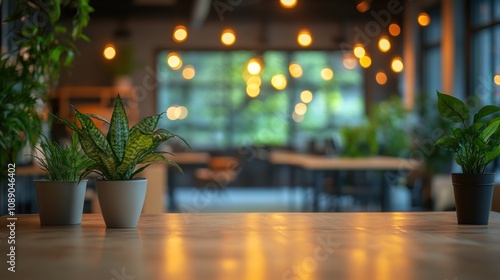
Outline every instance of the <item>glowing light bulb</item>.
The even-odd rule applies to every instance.
[[[116,51],[113,45],[112,46],[111,44],[106,46],[103,52],[104,57],[108,60],[112,60],[116,55]]]
[[[297,38],[297,42],[298,42],[300,46],[307,47],[311,45],[312,43],[312,37],[310,33],[307,29],[303,29],[299,31]]]
[[[184,42],[187,38],[188,34],[187,29],[186,27],[182,25],[179,25],[174,28],[173,36],[172,36],[174,41],[180,43],[180,42]]]
[[[382,36],[379,40],[378,44],[378,48],[383,52],[386,52],[390,50],[391,46],[391,44],[388,38],[384,36]]]
[[[221,41],[224,45],[229,46],[234,44],[236,40],[236,37],[234,31],[231,29],[226,29],[222,32],[221,37]]]

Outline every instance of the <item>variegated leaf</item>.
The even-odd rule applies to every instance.
[[[162,114],[157,114],[159,115],[155,115],[147,117],[142,120],[131,128],[131,132],[132,131],[136,129],[140,130],[144,133],[148,133],[153,132]]]
[[[119,163],[121,163],[123,160],[125,149],[125,147],[129,137],[129,130],[128,121],[125,109],[123,105],[119,93],[116,100],[114,109],[107,137],[107,139]]]
[[[96,146],[97,146],[105,153],[109,156],[112,156],[112,150],[106,138],[102,132],[98,129],[94,123],[89,117],[84,114],[80,112],[75,108],[75,113],[77,118],[82,126],[82,129],[88,133],[88,135]]]
[[[146,151],[151,148],[154,142],[154,136],[150,134],[145,134],[140,131],[136,129],[132,131],[129,137],[129,140],[126,145],[124,156],[123,160],[117,169],[118,173],[123,174],[129,169],[135,167],[140,156],[145,154]]]

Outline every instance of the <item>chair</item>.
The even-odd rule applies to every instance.
[[[220,191],[224,190],[229,184],[235,180],[239,172],[239,162],[237,158],[232,156],[212,156],[209,161],[207,168],[199,168],[195,170],[195,178],[198,184],[205,187],[205,189],[211,188]]]

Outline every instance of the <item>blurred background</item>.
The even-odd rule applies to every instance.
[[[122,94],[132,124],[148,115],[165,112],[159,126],[185,137],[192,148],[175,141],[161,148],[178,155],[172,159],[183,167],[184,175],[158,163],[144,175],[152,182],[149,204],[144,211],[167,212],[408,211],[454,210],[449,173],[457,169],[450,154],[433,146],[434,141],[448,131],[450,125],[440,119],[435,106],[437,90],[451,94],[476,106],[480,104],[500,104],[500,0],[421,0],[354,0],[340,1],[318,0],[127,0],[89,1],[94,10],[84,33],[91,41],[77,40],[75,57],[71,67],[64,68],[44,99],[45,124],[43,129],[58,141],[68,140],[68,133],[62,124],[49,120],[48,111],[71,120],[70,103],[81,111],[110,118],[116,93]],[[32,180],[41,175],[32,166],[33,160],[22,156],[18,158],[18,193],[21,212],[32,213],[37,211]],[[3,23],[2,28],[2,54],[15,49],[15,42],[9,36],[12,23]],[[382,158],[400,159],[401,164],[386,168],[363,164],[368,159]],[[98,211],[92,184],[89,184],[85,212]],[[2,21],[15,10],[15,1],[2,1]],[[335,163],[339,159],[358,159],[361,166],[351,168]],[[61,22],[70,24],[75,9],[71,8],[61,14]],[[496,191],[493,208],[498,209],[500,191]],[[496,161],[490,169],[498,169]]]

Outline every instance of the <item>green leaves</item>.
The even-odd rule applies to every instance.
[[[456,123],[460,123],[469,120],[470,116],[470,113],[466,105],[460,100],[452,96],[441,93],[437,90],[438,99],[437,103],[437,107],[439,112],[442,117]]]
[[[185,140],[169,131],[164,129],[155,130],[157,124],[162,114],[147,117],[129,129],[129,125],[127,115],[120,96],[118,95],[116,99],[114,110],[110,122],[98,116],[81,113],[75,107],[73,109],[81,128],[75,124],[59,118],[64,124],[77,133],[80,139],[82,149],[88,156],[92,160],[93,164],[87,167],[80,177],[82,178],[93,172],[98,174],[107,180],[127,180],[132,178],[153,163],[160,161],[166,162],[182,172],[181,168],[174,162],[154,150],[161,144],[174,137],[178,137],[189,146]],[[91,118],[109,123],[109,128],[106,136],[101,132],[94,123]],[[138,165],[144,165],[138,168]]]
[[[479,112],[474,115],[474,123],[478,122],[480,120],[484,117],[498,112],[500,111],[500,107],[498,107],[494,105],[486,105],[478,111]]]
[[[42,140],[38,149],[42,156],[40,157],[33,155],[39,162],[46,174],[46,179],[50,181],[75,181],[79,179],[80,173],[89,167],[93,162],[85,155],[83,153],[80,147],[77,134],[73,132],[72,137],[71,145],[60,145],[54,141],[50,141],[46,136],[42,134]]]
[[[492,105],[487,105],[481,108],[474,116],[472,123],[470,120],[470,114],[469,110],[465,104],[457,98],[437,92],[438,96],[437,106],[440,114],[443,118],[456,123],[460,123],[460,127],[451,127],[452,135],[446,135],[437,140],[435,145],[455,152],[455,160],[462,168],[463,173],[474,173],[472,174],[484,173],[488,164],[495,159],[500,156],[500,118],[489,120],[485,120],[487,117],[500,112],[500,107]]]
[[[115,104],[114,110],[112,116],[109,131],[107,137],[107,139],[117,159],[117,162],[121,163],[124,159],[125,147],[129,137],[129,132],[128,121],[126,113],[119,94],[118,95]]]

